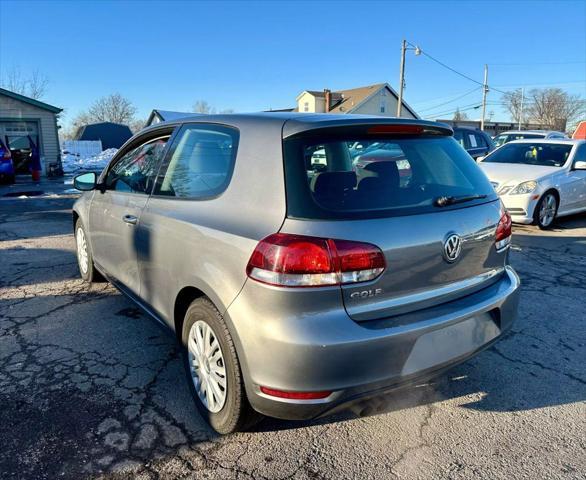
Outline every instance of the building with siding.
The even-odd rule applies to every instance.
[[[343,90],[333,91],[326,89],[319,91],[305,90],[296,97],[297,107],[291,111],[311,113],[360,114],[395,117],[397,113],[398,99],[398,93],[387,83],[382,83]],[[403,99],[401,113],[401,117],[415,119],[420,117]]]
[[[49,171],[51,165],[59,167],[61,163],[57,121],[57,117],[62,109],[8,90],[0,88],[0,139],[11,151],[17,174],[30,174],[31,152],[38,152],[41,160],[41,175],[46,176]]]

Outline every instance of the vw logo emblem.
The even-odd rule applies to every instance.
[[[460,236],[456,234],[450,234],[447,238],[444,243],[444,257],[447,262],[451,263],[455,262],[458,258],[461,252],[462,244],[462,240]]]

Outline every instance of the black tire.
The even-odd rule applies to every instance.
[[[80,219],[78,219],[75,225],[74,237],[76,241],[76,255],[80,274],[83,280],[89,283],[103,282],[104,278],[96,269],[94,265],[92,253],[87,234],[84,226]],[[87,267],[85,270],[82,266],[82,260],[80,259],[78,235],[78,230],[82,231],[86,242],[87,258]]]
[[[558,197],[554,191],[550,190],[542,195],[535,208],[533,216],[534,224],[538,226],[541,230],[546,230],[551,228],[555,222],[559,205],[559,201]],[[542,217],[540,213],[543,207],[545,202],[549,202],[550,206],[553,201],[553,218],[548,216]],[[551,207],[549,208],[550,212],[551,212]]]
[[[198,410],[201,415],[210,425],[216,431],[221,434],[226,434],[247,429],[259,421],[263,417],[253,410],[249,403],[247,398],[239,362],[233,340],[221,314],[209,299],[202,297],[192,302],[186,313],[182,330],[183,358],[188,384]],[[220,346],[226,373],[225,401],[223,407],[217,412],[211,412],[199,397],[192,375],[188,347],[188,339],[191,328],[198,321],[203,321],[210,327]]]

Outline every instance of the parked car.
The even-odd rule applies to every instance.
[[[480,157],[485,156],[497,147],[491,137],[484,131],[472,128],[464,127],[453,127],[454,137],[460,144],[475,160]]]
[[[533,223],[544,229],[551,227],[555,218],[580,212],[586,211],[586,140],[522,140],[509,143],[499,148],[478,163],[502,199],[514,222],[529,224]]]
[[[0,138],[0,182],[11,184],[15,182],[15,171],[11,153],[10,151]]]
[[[497,147],[509,142],[518,140],[529,139],[561,139],[568,138],[565,133],[556,131],[534,130],[518,130],[516,131],[507,131],[495,136],[494,141]]]
[[[343,115],[264,114],[250,115],[215,115],[181,119],[144,129],[124,145],[101,174],[87,173],[75,177],[75,187],[85,192],[72,208],[79,272],[87,282],[104,276],[159,322],[173,330],[182,345],[186,374],[197,408],[217,432],[226,433],[244,428],[261,414],[284,419],[310,419],[406,384],[423,380],[468,359],[503,336],[516,316],[519,280],[508,261],[512,222],[490,183],[472,159],[454,142],[450,127],[426,121]],[[402,182],[396,161],[380,161],[369,173],[357,172],[349,150],[357,140],[390,144],[399,149],[411,172],[409,182]],[[312,167],[313,152],[324,150],[326,169],[316,174]]]

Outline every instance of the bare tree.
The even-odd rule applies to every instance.
[[[503,94],[502,98],[502,102],[509,113],[512,121],[517,122],[520,120],[521,112],[521,106],[523,97],[521,89]]]
[[[453,121],[456,121],[467,120],[468,118],[467,114],[465,112],[461,112],[458,107],[454,113],[453,117]]]
[[[193,108],[193,112],[197,113],[208,114],[214,114],[215,112],[215,108],[211,107],[211,106],[207,101],[203,100],[198,100],[194,103]]]
[[[95,122],[109,122],[127,124],[133,121],[136,109],[130,100],[127,99],[118,93],[114,93],[96,100],[88,110],[87,115],[90,119],[90,123]]]
[[[547,88],[545,89],[534,89],[529,92],[529,102],[528,115],[534,121],[560,131],[565,131],[568,124],[571,124],[586,112],[584,101],[579,95],[572,95],[558,88]]]
[[[35,99],[41,99],[45,94],[49,83],[48,78],[38,70],[34,70],[29,77],[24,75],[18,66],[12,66],[1,80],[1,84],[7,89],[13,92]]]
[[[526,93],[525,98],[520,89],[503,95],[502,100],[510,114],[513,121],[519,121],[522,112],[523,117],[520,121],[524,122],[526,118],[545,127],[562,131],[566,130],[567,126],[572,124],[582,115],[586,112],[584,100],[578,95],[572,95],[558,88],[548,88],[544,89],[534,89]]]
[[[37,70],[34,70],[31,75],[28,81],[28,96],[34,99],[38,99],[42,98],[45,94],[49,83],[48,78]]]
[[[218,110],[214,107],[210,105],[207,101],[203,100],[197,100],[194,104],[192,108],[193,112],[197,113],[206,114],[217,114],[215,113],[224,114],[229,114],[234,113],[234,110],[230,108],[228,109]]]

